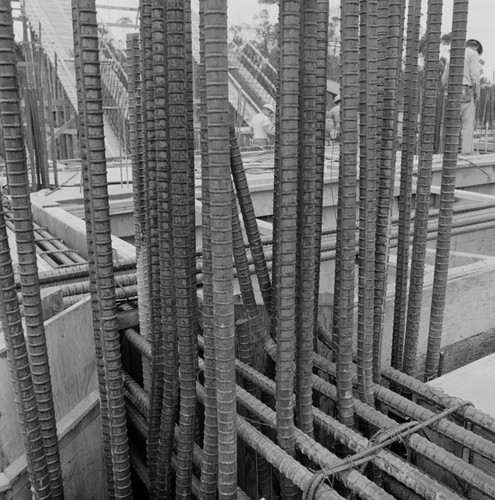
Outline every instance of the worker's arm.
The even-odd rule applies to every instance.
[[[268,117],[267,116],[267,120],[264,125],[264,130],[268,136],[273,137],[275,136],[275,125],[270,121]]]

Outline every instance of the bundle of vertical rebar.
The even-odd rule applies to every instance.
[[[99,387],[107,498],[131,498],[144,492],[151,498],[302,498],[379,500],[397,498],[460,499],[474,489],[486,498],[495,498],[495,478],[476,464],[480,459],[495,463],[495,418],[414,378],[418,371],[417,352],[427,241],[439,233],[426,371],[428,379],[438,373],[450,240],[456,230],[452,223],[464,43],[466,32],[467,0],[455,0],[441,203],[438,213],[429,210],[442,0],[428,0],[426,54],[422,89],[418,87],[418,47],[421,0],[401,0],[341,0],[341,122],[338,213],[335,242],[323,240],[322,222],[328,30],[328,0],[280,0],[279,51],[273,196],[273,232],[270,255],[261,237],[229,102],[227,0],[202,0],[199,5],[199,61],[193,66],[190,0],[140,0],[140,33],[127,36],[127,63],[137,266],[134,275],[116,276],[112,255],[103,122],[103,108],[95,0],[72,0],[74,39],[89,267],[68,273],[67,277],[89,276],[89,282],[63,285],[66,297],[90,292]],[[0,217],[1,314],[23,430],[30,477],[40,498],[53,498],[60,487],[60,466],[53,436],[54,424],[43,414],[51,405],[35,393],[39,366],[48,367],[41,350],[43,333],[39,321],[27,324],[27,346],[24,340],[2,210]],[[32,231],[27,170],[18,115],[10,1],[0,0],[0,109],[9,170],[9,186],[20,255],[32,255],[23,236]],[[193,107],[193,89],[198,90],[201,137],[201,265],[197,264]],[[392,233],[392,196],[395,184],[400,77],[405,44],[404,137],[401,153],[398,231]],[[332,327],[324,327],[318,314],[320,285],[326,278],[322,262],[330,256],[336,260]],[[384,329],[389,252],[398,247],[393,331]],[[117,330],[117,299],[137,298],[139,327]],[[26,312],[38,288],[36,270],[25,261],[20,287]],[[420,147],[414,226],[411,232],[413,154]],[[392,367],[382,367],[383,335],[392,336]],[[131,349],[133,362],[121,361],[121,342]],[[466,224],[494,222],[466,214]],[[440,218],[434,227],[427,225],[431,215]],[[234,279],[242,300],[235,302]]]

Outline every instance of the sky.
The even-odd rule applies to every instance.
[[[485,62],[484,74],[490,81],[494,81],[495,63],[495,0],[469,0],[467,38],[476,38],[483,44],[484,52],[482,58]],[[229,15],[229,19],[235,24],[249,21],[252,17],[258,13],[262,7],[259,5],[257,0],[228,0]],[[453,5],[453,0],[444,0],[443,15],[442,34],[451,32]],[[422,18],[423,30],[426,29],[427,5],[427,0],[423,0],[422,9],[423,14]],[[329,0],[330,8],[335,10],[339,8],[340,0]]]
[[[491,81],[495,80],[495,42],[495,22],[495,0],[469,0],[469,9],[467,38],[476,38],[483,44],[484,50],[482,58],[485,62],[484,74]],[[229,21],[234,24],[250,23],[253,19],[265,6],[261,6],[257,0],[228,0],[228,7]],[[444,0],[443,21],[442,33],[447,33],[451,31],[453,0]],[[102,3],[109,5],[115,5],[133,7],[138,7],[138,0],[97,0],[97,4]],[[422,16],[423,30],[425,29],[426,23],[427,0],[423,0]],[[340,0],[329,0],[330,10],[337,10],[340,4]],[[118,15],[122,17],[123,13],[107,11],[105,16],[114,17]],[[276,18],[276,9],[271,8],[274,17]]]

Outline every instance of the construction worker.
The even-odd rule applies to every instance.
[[[340,135],[340,105],[341,99],[340,95],[336,95],[334,102],[334,106],[327,112],[326,121],[326,135],[332,140],[338,140]]]
[[[480,57],[483,52],[482,44],[477,39],[469,39],[466,43],[461,101],[461,145],[460,152],[463,154],[474,154],[474,130],[476,107],[476,102],[480,95],[480,78],[481,72]],[[442,79],[442,83],[446,88],[448,83],[449,64],[446,64]]]
[[[480,58],[483,52],[482,44],[477,40],[473,39],[468,39],[466,45],[464,64],[463,87],[461,101],[462,137],[461,154],[474,154],[474,130],[476,106],[476,102],[480,95],[480,75],[481,71]]]
[[[252,137],[252,144],[265,147],[273,143],[273,139],[275,135],[275,126],[272,120],[275,115],[275,108],[270,104],[266,104],[262,107],[261,111],[252,118],[249,130]]]

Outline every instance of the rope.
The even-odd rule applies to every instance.
[[[400,440],[404,442],[406,437],[434,424],[464,406],[475,406],[470,402],[464,401],[460,401],[456,406],[449,408],[438,414],[423,422],[418,422],[414,421],[399,425],[391,429],[381,430],[376,433],[371,439],[368,447],[359,452],[328,467],[321,469],[315,473],[303,492],[302,500],[316,500],[316,492],[323,483],[330,480],[337,474],[342,473],[367,463],[374,458],[376,452],[382,450],[393,443]]]

